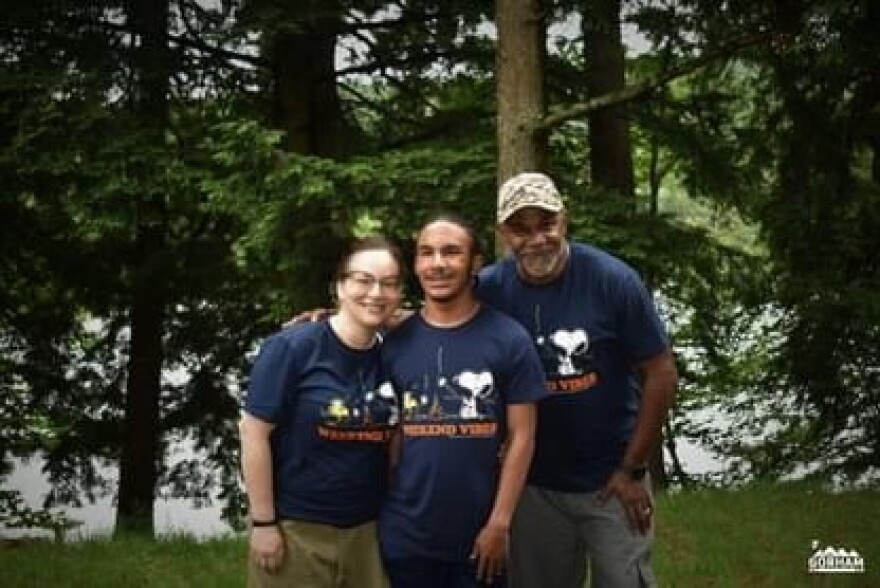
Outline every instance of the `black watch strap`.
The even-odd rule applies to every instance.
[[[251,519],[251,526],[255,528],[277,526],[279,522],[277,518],[275,518],[268,520],[261,520]]]

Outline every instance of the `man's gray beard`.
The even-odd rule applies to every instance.
[[[544,254],[536,256],[532,255],[523,257],[520,262],[526,276],[533,276],[537,278],[543,278],[553,273],[558,263],[561,256],[561,252],[557,254]]]
[[[517,258],[518,271],[523,279],[537,283],[542,283],[555,279],[562,269],[567,261],[569,253],[569,245],[565,241],[562,246],[556,253],[550,254],[542,254],[535,256],[522,256]],[[524,262],[525,259],[534,260],[528,264]],[[536,268],[541,271],[532,271]]]

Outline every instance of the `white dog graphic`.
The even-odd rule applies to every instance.
[[[549,338],[555,349],[559,363],[558,373],[563,376],[569,376],[577,374],[578,371],[575,366],[574,359],[577,357],[586,356],[588,348],[588,338],[586,332],[580,328],[572,331],[564,330],[559,330],[553,333]]]
[[[494,388],[493,376],[490,372],[477,372],[465,371],[453,378],[454,383],[464,391],[460,394],[462,402],[459,415],[461,418],[472,419],[478,418],[482,416],[479,411],[477,406],[478,400],[484,399],[491,395]]]

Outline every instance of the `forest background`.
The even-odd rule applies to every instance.
[[[296,310],[324,305],[340,246],[353,235],[377,231],[407,241],[422,219],[442,207],[472,218],[491,242],[497,183],[520,170],[540,169],[555,177],[569,201],[573,238],[606,247],[635,266],[653,290],[670,325],[681,373],[679,396],[651,469],[662,486],[732,485],[746,480],[815,477],[835,485],[876,485],[880,446],[880,4],[867,0],[779,1],[649,0],[301,0],[158,0],[94,1],[55,0],[13,3],[0,23],[0,484],[18,457],[40,455],[51,486],[42,508],[31,508],[15,490],[0,487],[0,524],[63,528],[56,506],[114,496],[117,530],[153,535],[156,496],[219,503],[232,526],[241,526],[245,513],[237,459],[238,407],[255,345]],[[709,480],[690,474],[681,465],[675,448],[682,440],[696,441],[722,457],[728,469]],[[171,448],[191,444],[192,459],[170,461]],[[417,284],[410,283],[410,302],[418,304]]]

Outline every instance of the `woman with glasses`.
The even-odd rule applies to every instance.
[[[252,370],[241,422],[242,465],[251,518],[248,586],[384,587],[388,584],[382,568],[376,534],[376,518],[388,477],[388,445],[399,419],[399,409],[392,388],[380,386],[379,330],[401,302],[403,265],[400,250],[387,240],[375,237],[356,241],[338,265],[335,282],[337,313],[328,321],[295,324],[265,340]]]

